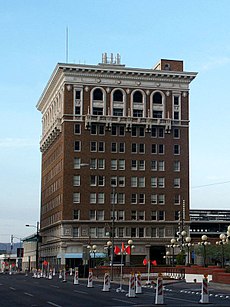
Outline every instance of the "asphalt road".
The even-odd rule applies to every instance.
[[[116,290],[120,285],[112,282],[110,292],[102,292],[103,283],[93,281],[93,288],[87,288],[87,280],[79,280],[79,285],[74,285],[72,276],[67,277],[67,282],[64,282],[56,276],[51,280],[44,278],[36,279],[31,276],[27,276],[20,274],[11,275],[5,274],[0,274],[0,307],[19,306],[44,306],[69,307],[73,306],[78,307],[117,307],[126,306],[145,307],[155,305],[155,295],[156,289],[142,287],[142,294],[138,294],[133,298],[127,296],[128,289],[128,285],[123,285],[124,292],[117,292]],[[200,306],[201,288],[201,284],[186,284],[185,282],[175,283],[164,285],[164,301],[165,305],[178,307],[183,306]],[[209,287],[209,301],[212,307],[217,306],[230,306],[230,289],[216,289]]]

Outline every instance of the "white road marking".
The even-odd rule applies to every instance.
[[[127,301],[113,298],[111,299],[119,302],[120,302],[132,304],[134,304],[134,302]]]
[[[47,303],[53,306],[58,307],[63,307],[61,306],[49,301],[47,301]]]
[[[16,289],[12,287],[10,287],[10,289],[15,291]]]
[[[24,293],[25,295],[33,297],[35,295],[25,292]]]
[[[50,287],[59,288],[59,286],[55,285],[50,285]]]

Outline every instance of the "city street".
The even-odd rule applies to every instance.
[[[56,276],[51,280],[44,278],[37,279],[32,277],[31,275],[27,276],[20,274],[11,275],[5,274],[0,274],[0,293],[1,297],[0,301],[2,307],[7,306],[54,306],[58,307],[65,306],[89,307],[94,306],[111,306],[115,307],[124,306],[151,306],[155,304],[155,289],[142,287],[142,294],[137,294],[135,298],[131,298],[126,295],[128,292],[128,286],[124,284],[123,288],[126,292],[117,292],[116,290],[120,285],[116,283],[111,283],[111,287],[110,292],[102,292],[103,283],[98,281],[93,281],[93,288],[87,288],[87,279],[79,280],[79,285],[74,285],[72,276],[68,276],[67,282],[64,282]],[[186,284],[184,281],[179,283],[173,283],[165,284],[164,289],[164,304],[170,306],[196,306],[200,305],[199,301],[201,297],[201,284]],[[210,285],[209,290],[209,302],[214,306],[230,306],[230,290],[224,287],[216,289]]]

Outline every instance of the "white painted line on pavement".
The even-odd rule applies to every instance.
[[[25,295],[33,297],[35,295],[25,292],[24,293]]]
[[[12,287],[10,287],[10,289],[15,291],[16,289]]]
[[[50,285],[50,287],[59,288],[59,286],[55,285]]]
[[[47,301],[47,303],[53,306],[58,307],[63,307],[61,306],[49,301]]]

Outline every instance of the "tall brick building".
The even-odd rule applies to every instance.
[[[105,253],[105,246],[114,227],[114,244],[118,245],[132,238],[135,248],[132,252],[132,259],[137,262],[146,256],[162,262],[165,254],[165,246],[178,230],[178,224],[184,203],[184,228],[189,226],[189,85],[197,73],[183,71],[183,61],[162,59],[153,69],[129,68],[121,64],[119,55],[108,58],[107,54],[103,54],[101,63],[97,65],[59,64],[58,63],[36,107],[42,114],[42,135],[40,144],[42,155],[41,220],[41,228],[42,242],[40,255],[56,263],[80,264],[84,255],[85,247],[90,244],[97,244],[97,255]],[[112,222],[114,213],[114,225]]]

